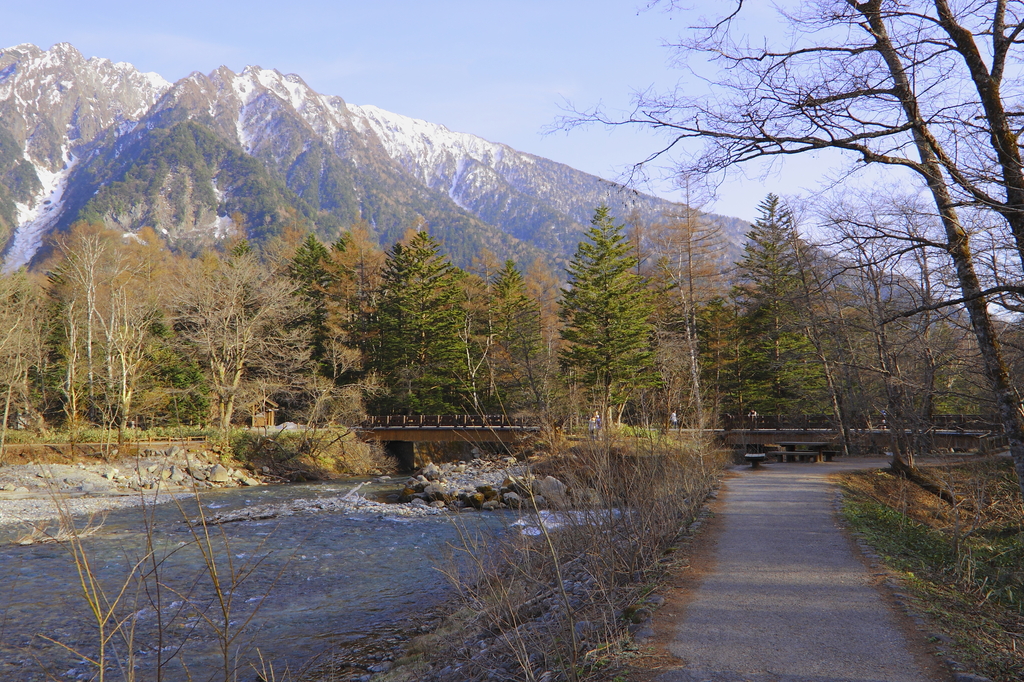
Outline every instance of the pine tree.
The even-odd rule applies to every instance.
[[[505,408],[515,408],[528,405],[535,410],[540,410],[546,401],[545,394],[546,367],[542,355],[543,343],[539,304],[528,295],[524,278],[512,260],[507,260],[494,279],[493,290],[493,317],[495,321],[495,342],[498,349],[492,362],[498,393]]]
[[[823,381],[821,368],[815,358],[813,345],[800,330],[799,312],[794,302],[799,284],[799,274],[796,248],[798,238],[793,217],[777,195],[769,194],[759,206],[759,217],[747,235],[743,258],[737,265],[741,280],[733,292],[733,298],[740,309],[738,357],[736,367],[738,390],[731,407],[738,412],[746,412],[752,409],[764,414],[782,415],[791,413],[814,411],[815,406],[825,404],[819,401]]]
[[[288,267],[288,275],[298,286],[297,293],[308,303],[308,315],[302,323],[310,328],[311,336],[312,356],[318,363],[322,361],[327,338],[328,294],[336,278],[330,268],[330,253],[313,233],[309,233],[297,250]]]
[[[580,243],[568,269],[569,279],[568,288],[564,289],[560,316],[565,324],[561,334],[568,345],[561,352],[560,359],[564,368],[572,372],[575,381],[592,391],[594,399],[610,417],[616,407],[615,417],[620,421],[623,408],[633,393],[641,388],[656,385],[658,381],[653,368],[654,355],[651,344],[653,329],[650,319],[653,307],[645,279],[634,272],[637,261],[632,245],[624,238],[623,226],[614,222],[606,206],[597,208],[585,241]]]
[[[461,360],[462,344],[459,333],[462,319],[460,279],[463,273],[440,254],[440,245],[425,232],[418,232],[405,244],[399,242],[389,251],[382,278],[382,288],[377,315],[377,335],[371,364],[382,376],[387,393],[377,398],[373,406],[379,413],[444,414],[462,411],[466,407],[457,387],[456,368]]]

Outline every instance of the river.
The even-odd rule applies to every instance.
[[[295,672],[313,658],[349,646],[394,647],[412,617],[444,601],[451,588],[436,567],[444,560],[446,544],[458,540],[459,528],[445,515],[413,518],[319,513],[212,526],[208,529],[228,612],[230,633],[238,633],[227,647],[239,680],[257,680],[252,664],[261,656],[272,664],[279,678],[286,667]],[[117,635],[110,642],[121,662],[129,648],[135,652],[137,680],[156,680],[158,664],[164,681],[224,679],[224,663],[216,632],[225,620],[198,545],[182,516],[196,516],[196,501],[188,498],[181,503],[151,506],[145,515],[140,507],[109,512],[99,532],[82,541],[91,567],[108,598],[116,597],[151,537],[159,562],[159,581],[131,582],[114,612],[120,616],[133,614],[134,640],[130,647]],[[98,626],[87,605],[70,552],[64,545],[11,546],[12,528],[0,526],[0,680],[92,679],[97,669],[63,647],[94,657],[98,651]],[[203,493],[200,502],[208,513],[291,500],[335,496],[348,492],[358,481],[237,489]],[[501,514],[467,513],[457,517],[464,528],[498,530],[504,522]],[[127,670],[110,665],[107,680],[128,679]],[[375,493],[371,484],[361,492]]]

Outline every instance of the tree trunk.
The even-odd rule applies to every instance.
[[[5,449],[9,415],[12,396],[13,385],[13,381],[8,384],[2,421],[0,421],[0,465],[6,462],[6,453]]]
[[[893,79],[894,90],[913,129],[914,142],[920,159],[919,171],[923,176],[934,201],[946,235],[946,250],[954,264],[958,282],[983,361],[985,371],[993,392],[1018,477],[1019,487],[1024,495],[1024,420],[1003,359],[999,342],[987,308],[987,301],[981,296],[982,288],[975,269],[968,235],[960,223],[955,202],[950,194],[925,121],[922,117],[914,89],[904,67],[900,56],[890,38],[881,13],[875,5],[871,10],[865,7],[868,11],[865,17],[878,41],[878,51],[884,60]]]

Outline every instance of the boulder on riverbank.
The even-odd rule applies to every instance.
[[[493,460],[475,459],[469,462],[439,464],[429,463],[405,482],[397,501],[408,504],[431,504],[453,510],[475,510],[519,509],[527,506],[550,507],[562,507],[567,504],[568,487],[552,475],[539,479],[532,476],[528,465],[512,457]]]

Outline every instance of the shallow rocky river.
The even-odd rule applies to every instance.
[[[436,567],[444,560],[446,543],[458,541],[459,531],[448,515],[413,517],[324,511],[208,527],[225,601],[229,601],[229,666],[239,669],[238,680],[255,680],[259,654],[274,667],[279,680],[285,666],[294,672],[324,652],[335,651],[314,665],[345,668],[344,657],[336,655],[339,645],[371,645],[363,654],[384,659],[411,626],[409,619],[444,600],[450,587]],[[90,565],[109,599],[116,597],[152,537],[160,580],[130,581],[115,610],[118,618],[133,615],[134,640],[129,646],[120,635],[111,638],[109,658],[124,661],[126,651],[133,650],[138,680],[156,680],[158,661],[164,663],[159,679],[167,681],[225,679],[222,649],[216,631],[223,628],[223,612],[195,540],[183,518],[196,516],[196,500],[186,498],[179,507],[174,503],[112,511],[105,517],[101,530],[83,541]],[[19,546],[8,543],[25,529],[0,525],[0,680],[92,679],[97,669],[60,645],[94,658],[98,652],[98,628],[85,600],[68,546],[51,544]],[[356,482],[331,483],[236,489],[203,493],[201,503],[208,514],[292,501],[336,498],[352,489]],[[472,529],[501,530],[504,514],[463,513],[457,522]],[[372,662],[361,660],[338,679],[357,679]],[[106,679],[128,679],[127,672],[111,662]],[[150,516],[151,533],[146,532],[145,514]],[[372,484],[359,492],[374,494]]]

